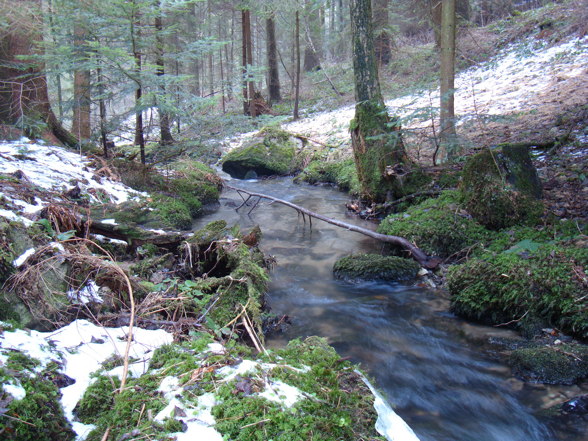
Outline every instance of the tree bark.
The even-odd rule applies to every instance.
[[[89,69],[83,67],[80,69],[76,69],[74,73],[74,82],[73,86],[74,98],[74,102],[72,124],[72,132],[82,141],[86,141],[90,139],[91,135],[91,73]],[[89,51],[87,45],[87,36],[86,25],[84,21],[81,17],[82,13],[78,11],[74,24],[74,45],[76,56],[76,65],[82,66],[89,61]]]
[[[400,164],[407,164],[408,160],[400,133],[400,126],[396,119],[389,116],[381,94],[374,48],[371,0],[351,0],[350,4],[355,92],[356,103],[355,117],[350,126],[352,146],[363,198],[368,201],[382,201],[389,197],[399,197],[403,196],[400,182],[394,170]]]
[[[250,66],[253,64],[253,53],[251,31],[250,11],[247,9],[242,9],[242,53],[243,75],[243,94],[244,100],[243,104],[244,110],[244,114],[254,117],[256,116],[255,101],[255,91],[253,78],[251,78]]]
[[[163,23],[161,13],[161,3],[159,0],[158,5],[158,13],[155,19],[156,45],[156,75],[160,83],[159,86],[159,92],[161,96],[158,99],[158,108],[160,127],[160,144],[167,145],[174,143],[174,139],[171,132],[170,125],[170,115],[161,105],[161,101],[165,100],[166,89],[165,82],[164,46],[163,29]]]
[[[139,80],[142,68],[142,58],[137,41],[140,36],[139,31],[140,21],[138,9],[134,0],[132,1],[132,11],[130,33],[132,50],[135,63],[135,72],[137,80],[135,95],[136,116],[135,117],[135,135],[134,144],[139,146],[140,152],[141,163],[146,165],[144,131],[142,107],[142,85]]]
[[[17,126],[23,129],[26,134],[33,137],[41,135],[47,131],[61,142],[72,147],[79,146],[78,139],[63,127],[51,109],[47,87],[47,81],[44,65],[26,59],[36,53],[36,43],[42,41],[41,31],[43,27],[40,10],[41,6],[41,0],[25,0],[18,2],[1,0],[0,7],[8,24],[0,40],[0,122]]]
[[[295,98],[293,118],[295,120],[299,120],[299,105],[300,83],[301,68],[300,45],[300,24],[299,11],[297,10],[295,14],[295,38],[296,60],[295,92]]]
[[[440,63],[440,130],[441,144],[450,160],[456,156],[456,140],[455,119],[454,100],[455,56],[455,45],[456,25],[455,0],[442,0],[441,40]]]
[[[382,234],[344,222],[324,216],[292,203],[275,197],[259,193],[255,193],[225,184],[224,186],[227,188],[249,196],[237,210],[248,203],[251,197],[256,197],[260,199],[267,199],[285,205],[294,209],[298,212],[311,218],[315,218],[336,226],[371,237],[380,241],[393,244],[401,247],[409,253],[411,257],[424,267],[431,269],[437,267],[441,261],[438,257],[433,256],[429,256],[411,242],[404,238],[396,236]],[[258,202],[253,205],[251,210],[257,207]]]
[[[266,21],[267,45],[268,75],[268,84],[270,105],[281,101],[280,83],[279,76],[276,35],[275,32],[275,24],[274,15],[272,14]]]
[[[389,0],[373,0],[373,18],[375,34],[375,40],[374,42],[376,58],[379,66],[388,65],[391,59],[392,53],[392,37],[388,29],[389,23],[389,14],[388,10]]]

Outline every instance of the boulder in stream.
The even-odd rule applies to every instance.
[[[261,131],[243,146],[228,153],[222,162],[222,169],[233,177],[239,179],[255,178],[259,176],[283,176],[292,174],[301,169],[302,163],[298,154],[298,145],[288,132],[274,128],[266,128]]]
[[[370,281],[372,280],[394,282],[409,281],[416,277],[421,266],[413,260],[394,256],[384,256],[373,254],[359,254],[344,257],[336,262],[333,269],[334,275],[336,278],[353,281]]]

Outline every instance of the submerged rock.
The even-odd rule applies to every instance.
[[[347,256],[337,261],[334,266],[333,271],[336,278],[348,280],[366,280],[391,281],[395,282],[400,281],[408,281],[414,279],[417,275],[420,268],[419,264],[412,260],[394,256],[383,256],[372,254],[355,255]]]
[[[564,345],[518,349],[512,352],[509,361],[515,375],[525,380],[549,384],[573,384],[582,379],[588,377],[588,348],[584,346],[571,344]]]

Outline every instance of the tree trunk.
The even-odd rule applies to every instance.
[[[375,37],[374,45],[376,58],[379,66],[388,65],[391,59],[392,37],[388,29],[389,23],[389,17],[388,8],[389,0],[373,0],[374,9],[373,14]]]
[[[281,101],[280,85],[278,63],[277,48],[277,44],[275,32],[275,22],[273,14],[266,20],[267,46],[268,74],[268,84],[270,105]]]
[[[7,23],[6,29],[0,38],[0,122],[18,126],[24,130],[29,136],[39,136],[47,131],[64,144],[74,147],[79,145],[76,137],[63,128],[51,108],[48,95],[46,74],[42,64],[34,63],[26,58],[35,54],[35,43],[42,41],[41,31],[43,27],[40,10],[41,6],[41,0],[25,0],[18,2],[1,0],[0,7]]]
[[[296,61],[295,91],[295,98],[293,118],[295,120],[299,119],[299,104],[300,82],[301,69],[300,38],[300,24],[299,11],[297,10],[295,14],[295,39]]]
[[[368,201],[382,201],[391,196],[398,197],[402,196],[402,180],[399,175],[404,174],[404,170],[399,170],[399,166],[409,163],[400,134],[400,127],[395,118],[389,118],[380,89],[374,48],[371,5],[371,0],[351,0],[350,4],[355,92],[356,104],[354,120],[350,124],[353,151],[363,198]]]
[[[161,14],[161,2],[158,3],[158,13],[155,19],[156,45],[156,75],[159,81],[159,97],[157,98],[160,127],[160,145],[168,145],[174,143],[174,141],[170,127],[170,115],[161,105],[161,101],[164,101],[166,92],[165,79],[164,50],[163,25]]]
[[[132,51],[135,62],[134,68],[136,76],[137,87],[135,91],[135,105],[136,109],[135,126],[135,135],[134,144],[139,146],[140,152],[141,163],[146,165],[144,130],[142,108],[142,85],[139,80],[142,68],[142,59],[137,42],[137,40],[140,36],[139,31],[140,20],[138,15],[138,11],[134,0],[133,1],[132,6],[133,8],[131,20],[131,26],[130,31]]]
[[[243,68],[243,76],[244,114],[254,117],[256,116],[254,79],[251,74],[250,69],[253,62],[253,46],[251,32],[251,27],[250,10],[246,9],[242,9],[242,46]]]
[[[314,2],[306,2],[304,21],[306,40],[306,46],[304,52],[304,66],[303,68],[305,72],[311,72],[321,69],[320,60],[322,56],[321,20],[320,19],[320,9]]]
[[[442,5],[441,38],[440,65],[440,129],[441,145],[444,149],[449,159],[454,158],[456,154],[456,142],[454,98],[455,56],[455,0],[443,0]]]
[[[84,21],[81,17],[82,13],[78,12],[74,22],[74,45],[76,56],[76,65],[83,67],[80,69],[76,69],[74,73],[74,82],[73,86],[74,102],[72,124],[72,132],[77,136],[80,141],[89,140],[91,136],[91,122],[90,118],[91,106],[91,73],[89,69],[84,68],[84,64],[89,62],[89,51],[87,45],[87,33]]]

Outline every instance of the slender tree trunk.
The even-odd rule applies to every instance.
[[[253,60],[253,47],[251,31],[250,11],[247,9],[243,9],[242,14],[242,28],[243,50],[243,64],[244,86],[244,113],[249,116],[256,117],[254,80],[250,72]]]
[[[305,14],[304,19],[306,41],[306,45],[304,53],[304,64],[303,68],[305,72],[315,71],[321,69],[320,60],[322,56],[322,43],[321,34],[320,9],[311,2],[306,2]]]
[[[354,120],[350,124],[353,151],[363,198],[369,201],[382,201],[389,197],[399,197],[401,190],[398,177],[403,171],[399,170],[400,166],[408,162],[399,129],[399,125],[394,118],[390,119],[381,93],[374,49],[372,13],[370,0],[351,0],[350,4],[355,92],[356,104]]]
[[[84,21],[81,17],[82,13],[78,11],[74,20],[74,44],[76,56],[76,65],[83,67],[80,69],[76,69],[74,73],[74,82],[73,86],[74,100],[72,123],[72,131],[78,138],[81,141],[89,140],[91,136],[91,121],[90,117],[91,107],[91,71],[83,65],[88,62],[89,54],[87,46],[87,37],[86,25]]]
[[[26,58],[35,54],[36,44],[42,41],[41,0],[24,0],[17,3],[13,1],[0,0],[0,9],[4,14],[7,26],[4,32],[0,37],[0,123],[13,124],[21,128],[30,136],[37,136],[49,132],[64,144],[74,147],[79,145],[77,138],[63,128],[51,108],[48,94],[46,74],[44,66]]]
[[[454,158],[456,154],[456,140],[454,98],[455,56],[455,0],[443,0],[442,7],[441,36],[440,67],[440,114],[441,144],[450,159]]]
[[[137,82],[136,86],[135,95],[136,116],[135,121],[135,135],[134,144],[139,146],[141,163],[146,165],[144,129],[142,106],[142,86],[140,79],[142,68],[142,60],[141,53],[138,46],[137,41],[140,37],[139,27],[140,21],[138,14],[138,10],[136,6],[135,0],[132,1],[133,11],[131,19],[131,26],[130,31],[132,51],[135,62],[134,68]]]
[[[101,64],[99,59],[97,59],[97,65],[96,74],[97,78],[98,98],[99,108],[100,130],[100,135],[101,143],[103,147],[103,153],[105,158],[109,157],[107,136],[106,121],[107,116],[106,112],[105,95],[104,97],[105,90],[104,86],[105,82],[105,78],[103,77]]]
[[[388,29],[389,23],[389,15],[388,10],[389,0],[373,0],[373,4],[374,8],[373,12],[374,18],[373,16],[375,35],[375,42],[374,40],[376,58],[379,66],[389,64],[391,59],[392,41],[392,37]]]
[[[247,82],[248,73],[247,52],[247,45],[248,11],[244,8],[241,13],[242,15],[242,82],[243,106],[243,111],[244,115],[248,115],[249,111],[249,100]]]
[[[278,62],[277,48],[277,44],[275,30],[275,22],[273,14],[266,20],[267,44],[268,73],[269,79],[268,84],[270,105],[281,101],[281,97]]]
[[[219,50],[220,73],[221,100],[222,106],[222,111],[224,115],[226,113],[225,94],[225,80],[224,76],[223,55],[223,49],[222,46]],[[218,26],[218,31],[219,39],[223,35],[220,20]]]
[[[296,56],[295,97],[294,110],[293,119],[295,120],[299,119],[299,106],[300,84],[301,69],[300,38],[300,24],[299,11],[297,10],[295,14],[295,40]]]
[[[165,101],[166,97],[165,75],[164,49],[163,24],[161,14],[161,3],[159,0],[158,5],[158,13],[155,19],[156,45],[156,75],[159,81],[159,92],[160,96],[157,99],[160,129],[160,144],[164,145],[168,145],[174,142],[170,127],[170,115],[161,105],[161,101]]]
[[[56,72],[55,79],[55,84],[57,92],[57,104],[59,121],[63,121],[64,114],[63,103],[63,94],[62,87],[61,74]],[[53,0],[48,0],[49,16],[49,20],[50,32],[53,44],[57,47],[58,44],[56,36],[56,32],[55,28],[54,17],[55,12],[53,8]]]

